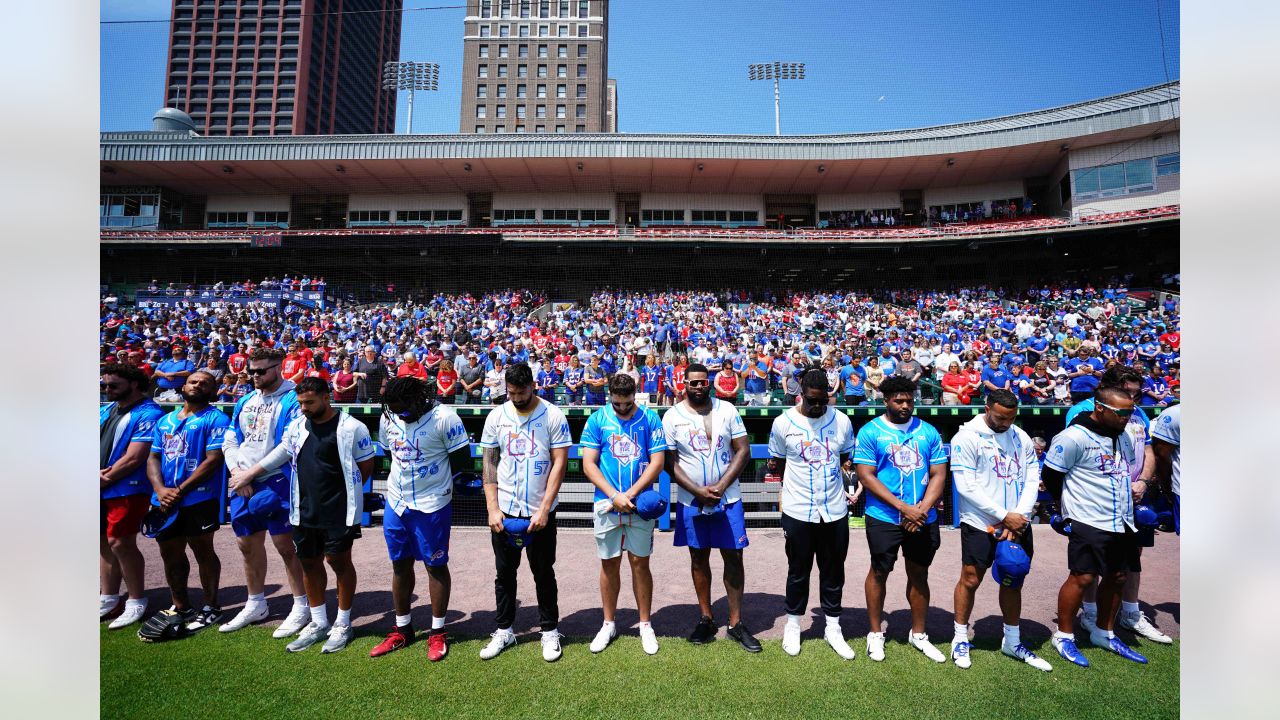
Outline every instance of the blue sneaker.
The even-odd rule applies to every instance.
[[[1056,636],[1052,638],[1051,642],[1062,658],[1080,667],[1089,667],[1089,662],[1085,656],[1079,650],[1073,638],[1061,638]]]
[[[965,669],[969,668],[971,665],[970,651],[972,647],[969,642],[953,642],[951,649],[951,656],[954,663],[958,668]]]
[[[1111,651],[1127,660],[1142,664],[1147,664],[1149,659],[1133,650],[1117,637],[1091,636],[1091,643],[1096,646]]]

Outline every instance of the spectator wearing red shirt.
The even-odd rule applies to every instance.
[[[248,359],[247,348],[246,344],[240,343],[237,348],[237,351],[229,356],[227,360],[227,368],[229,373],[236,375],[246,372]]]
[[[425,366],[417,360],[416,356],[412,351],[403,353],[403,361],[397,369],[396,373],[397,377],[414,377],[424,381],[428,380]]]
[[[968,404],[969,396],[967,392],[969,381],[965,374],[960,371],[960,362],[951,362],[948,371],[941,379],[942,392],[942,405],[959,405]]]
[[[435,376],[438,372],[443,359],[443,355],[439,347],[439,343],[435,341],[430,341],[424,360],[424,364],[426,371],[429,376]]]
[[[447,359],[441,359],[439,366],[439,371],[437,375],[437,398],[443,404],[454,404],[458,385],[458,375],[451,361]]]
[[[325,368],[323,360],[317,356],[311,361],[311,366],[306,372],[306,377],[313,377],[321,379],[328,383],[331,377],[329,370]]]
[[[335,402],[344,403],[351,403],[356,401],[356,379],[352,371],[352,361],[348,358],[343,358],[339,371],[333,375],[333,394]]]
[[[1171,331],[1163,333],[1159,336],[1159,342],[1162,344],[1168,344],[1174,351],[1178,351],[1180,348],[1180,332]]]

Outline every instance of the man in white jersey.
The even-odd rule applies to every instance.
[[[479,657],[489,660],[516,643],[512,627],[515,617],[517,581],[522,549],[527,549],[536,587],[544,659],[550,663],[562,655],[557,586],[554,570],[556,543],[556,507],[572,441],[566,417],[558,407],[535,396],[532,373],[527,364],[517,363],[506,369],[507,402],[493,409],[487,417],[480,444],[484,451],[484,489],[497,575],[495,583],[497,629]],[[521,538],[506,530],[509,519],[527,527]]]
[[[711,580],[710,550],[718,547],[724,564],[724,582],[728,599],[729,623],[728,635],[750,652],[761,652],[762,646],[741,621],[741,609],[745,578],[742,551],[748,544],[743,507],[738,479],[750,456],[749,439],[740,417],[732,404],[711,397],[710,374],[706,366],[694,362],[685,370],[686,399],[676,405],[663,416],[663,426],[667,441],[666,470],[679,487],[675,512],[675,546],[689,546],[693,582],[701,613],[700,619],[688,639],[692,644],[703,644],[715,639],[716,627],[711,612],[710,588]]]
[[[855,446],[855,435],[847,415],[829,406],[830,384],[824,371],[812,368],[801,379],[802,405],[788,409],[774,420],[769,439],[770,471],[782,476],[781,509],[788,568],[785,600],[787,616],[782,645],[787,654],[794,656],[800,653],[801,618],[807,611],[811,569],[817,560],[822,610],[826,619],[825,640],[841,658],[852,660],[856,655],[843,636],[840,620],[849,534],[847,515],[853,497],[846,493],[842,465],[849,460]]]
[[[427,652],[429,661],[440,661],[448,654],[448,639],[444,629],[451,588],[448,551],[452,512],[453,475],[471,468],[469,436],[453,408],[433,401],[428,384],[410,376],[389,379],[383,397],[384,405],[378,439],[392,460],[387,482],[383,530],[393,568],[392,593],[395,610],[395,628],[369,654],[376,658],[411,644],[415,638],[411,622],[411,601],[416,583],[415,562],[423,562],[428,572],[432,620]]]
[[[272,635],[278,639],[296,634],[310,622],[310,613],[303,580],[303,568],[297,556],[288,515],[291,471],[286,465],[250,482],[229,484],[232,526],[243,558],[248,596],[245,606],[231,621],[220,626],[220,632],[231,632],[265,619],[268,613],[264,590],[267,561],[265,542],[268,533],[284,564],[294,603],[291,612]],[[285,355],[281,349],[259,347],[251,353],[247,369],[255,388],[236,404],[230,427],[224,437],[223,451],[228,471],[232,473],[248,469],[260,461],[281,442],[286,426],[300,414],[294,383],[283,379],[280,367]],[[264,492],[274,494],[273,502],[254,504],[270,508],[267,516],[251,510],[249,500],[253,495]]]
[[[1131,482],[1130,468],[1137,460],[1135,443],[1124,429],[1134,411],[1134,398],[1120,387],[1100,387],[1095,396],[1095,408],[1087,415],[1081,415],[1051,441],[1042,475],[1044,484],[1052,499],[1061,495],[1061,507],[1065,520],[1071,524],[1068,545],[1068,577],[1058,592],[1058,630],[1051,641],[1064,659],[1086,668],[1089,662],[1076,647],[1072,626],[1085,589],[1098,577],[1102,578],[1097,593],[1097,626],[1090,634],[1090,642],[1132,661],[1146,664],[1146,658],[1131,649],[1113,633],[1122,590],[1128,571],[1141,569],[1134,505],[1146,490],[1144,484]]]
[[[1153,425],[1151,431],[1153,446],[1157,461],[1157,473],[1162,486],[1168,490],[1171,495],[1176,532],[1180,535],[1180,435],[1181,407],[1180,403],[1162,412]]]
[[[985,412],[962,426],[952,439],[950,465],[958,493],[961,528],[961,574],[954,593],[954,637],[951,648],[952,661],[960,668],[970,668],[969,621],[976,593],[985,572],[994,563],[998,541],[1012,541],[1021,546],[1029,558],[1034,556],[1032,529],[1029,519],[1037,497],[1040,480],[1040,468],[1034,444],[1028,435],[1016,425],[1018,400],[1009,390],[995,390],[987,395]],[[1043,671],[1051,671],[1051,666],[1028,649],[1020,640],[1021,580],[999,585],[999,602],[1004,622],[1001,652]]]

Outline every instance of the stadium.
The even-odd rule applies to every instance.
[[[169,107],[156,112],[153,129],[100,134],[101,362],[135,364],[152,376],[184,350],[191,368],[218,368],[217,407],[227,414],[251,386],[234,356],[265,344],[289,350],[299,377],[321,377],[335,388],[335,402],[377,438],[384,409],[379,386],[349,375],[370,347],[385,376],[419,376],[456,411],[471,438],[471,471],[483,470],[480,440],[503,386],[487,381],[496,363],[531,362],[549,371],[545,399],[562,407],[575,442],[600,404],[566,382],[566,369],[605,359],[607,374],[633,374],[646,402],[662,416],[679,397],[669,366],[694,359],[742,378],[758,356],[770,364],[771,377],[757,394],[744,381],[726,394],[750,438],[750,459],[740,477],[746,525],[753,532],[742,617],[766,643],[763,656],[744,656],[723,639],[705,656],[688,650],[680,637],[697,618],[682,556],[671,545],[672,514],[659,518],[655,547],[654,624],[665,645],[657,658],[643,658],[634,644],[595,658],[584,648],[599,619],[590,529],[594,496],[579,443],[570,448],[558,514],[565,659],[545,667],[526,646],[512,651],[531,685],[530,703],[550,715],[603,716],[621,707],[603,696],[641,660],[665,660],[664,672],[695,677],[716,694],[744,696],[706,714],[773,715],[818,673],[849,675],[807,630],[805,656],[781,663],[783,555],[781,481],[770,470],[770,428],[797,400],[782,365],[826,368],[835,409],[859,432],[886,409],[863,365],[874,359],[886,378],[912,356],[923,359],[914,414],[937,428],[946,442],[982,412],[984,364],[1004,372],[1020,402],[1017,425],[1046,442],[1062,431],[1079,387],[1036,361],[1072,362],[1083,346],[1108,365],[1131,365],[1143,379],[1140,405],[1153,422],[1179,400],[1180,85],[1176,81],[1066,106],[966,123],[845,135],[540,134],[204,136],[186,113]],[[422,714],[501,714],[509,677],[474,659],[494,621],[485,497],[459,484],[453,511],[454,593],[450,619],[457,657],[430,669],[415,647],[370,670],[368,652],[390,624],[390,570],[381,540],[384,509],[363,513],[364,536],[354,551],[362,589],[355,598],[356,640],[339,658],[356,687],[321,697],[342,712],[425,695],[439,704]],[[261,696],[203,695],[197,683],[176,692],[218,715],[251,711],[295,716],[306,698],[285,677],[297,671],[317,685],[337,681],[328,658],[288,657],[258,628],[228,636],[209,631],[180,643],[144,646],[129,632],[103,631],[103,697],[148,715],[136,686],[157,663],[225,662],[266,678]],[[1045,526],[1037,531],[1044,571],[1029,580],[1023,616],[1029,644],[1056,663],[1052,674],[1015,673],[1027,696],[1014,705],[1023,715],[1066,716],[1084,695],[1128,697],[1105,713],[1159,718],[1177,713],[1178,645],[1140,644],[1152,663],[1137,670],[1099,649],[1086,652],[1096,667],[1089,683],[1071,687],[1049,642],[1067,541]],[[928,662],[897,642],[886,663],[868,663],[860,640],[854,673],[804,712],[815,717],[875,706],[874,685],[903,695],[936,689]],[[1143,609],[1166,634],[1178,636],[1178,539],[1162,531],[1144,559]],[[950,584],[959,556],[959,492],[949,474],[937,509],[943,533],[927,627],[937,643],[950,630]],[[855,580],[867,562],[856,526],[845,590],[845,631],[853,639],[870,631]],[[1000,665],[995,589],[979,590],[975,641],[986,665]],[[971,703],[1014,683],[1012,666],[937,682]],[[218,532],[228,618],[245,598],[232,533]],[[161,560],[151,541],[141,541],[153,607],[169,603]],[[273,552],[266,581],[272,610],[287,613],[289,581]],[[515,630],[538,629],[532,582],[523,582]],[[392,458],[381,445],[365,492],[384,496]],[[902,577],[893,576],[887,608],[895,631],[907,623]],[[745,668],[777,681],[763,693],[727,679]],[[153,393],[166,411],[182,406],[176,385],[155,378]],[[645,687],[702,709],[697,693],[660,683]],[[967,390],[938,360],[955,355],[959,370],[979,377]],[[453,390],[468,352],[478,389]],[[674,503],[677,484],[663,471],[656,487]],[[620,627],[638,618],[624,588]],[[638,714],[661,717],[671,708],[651,707]]]

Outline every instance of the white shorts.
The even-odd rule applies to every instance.
[[[636,557],[647,557],[652,553],[654,531],[657,520],[645,520],[635,513],[619,514],[610,512],[605,514],[595,513],[593,519],[594,532],[600,559],[609,559],[619,557],[624,549]]]

